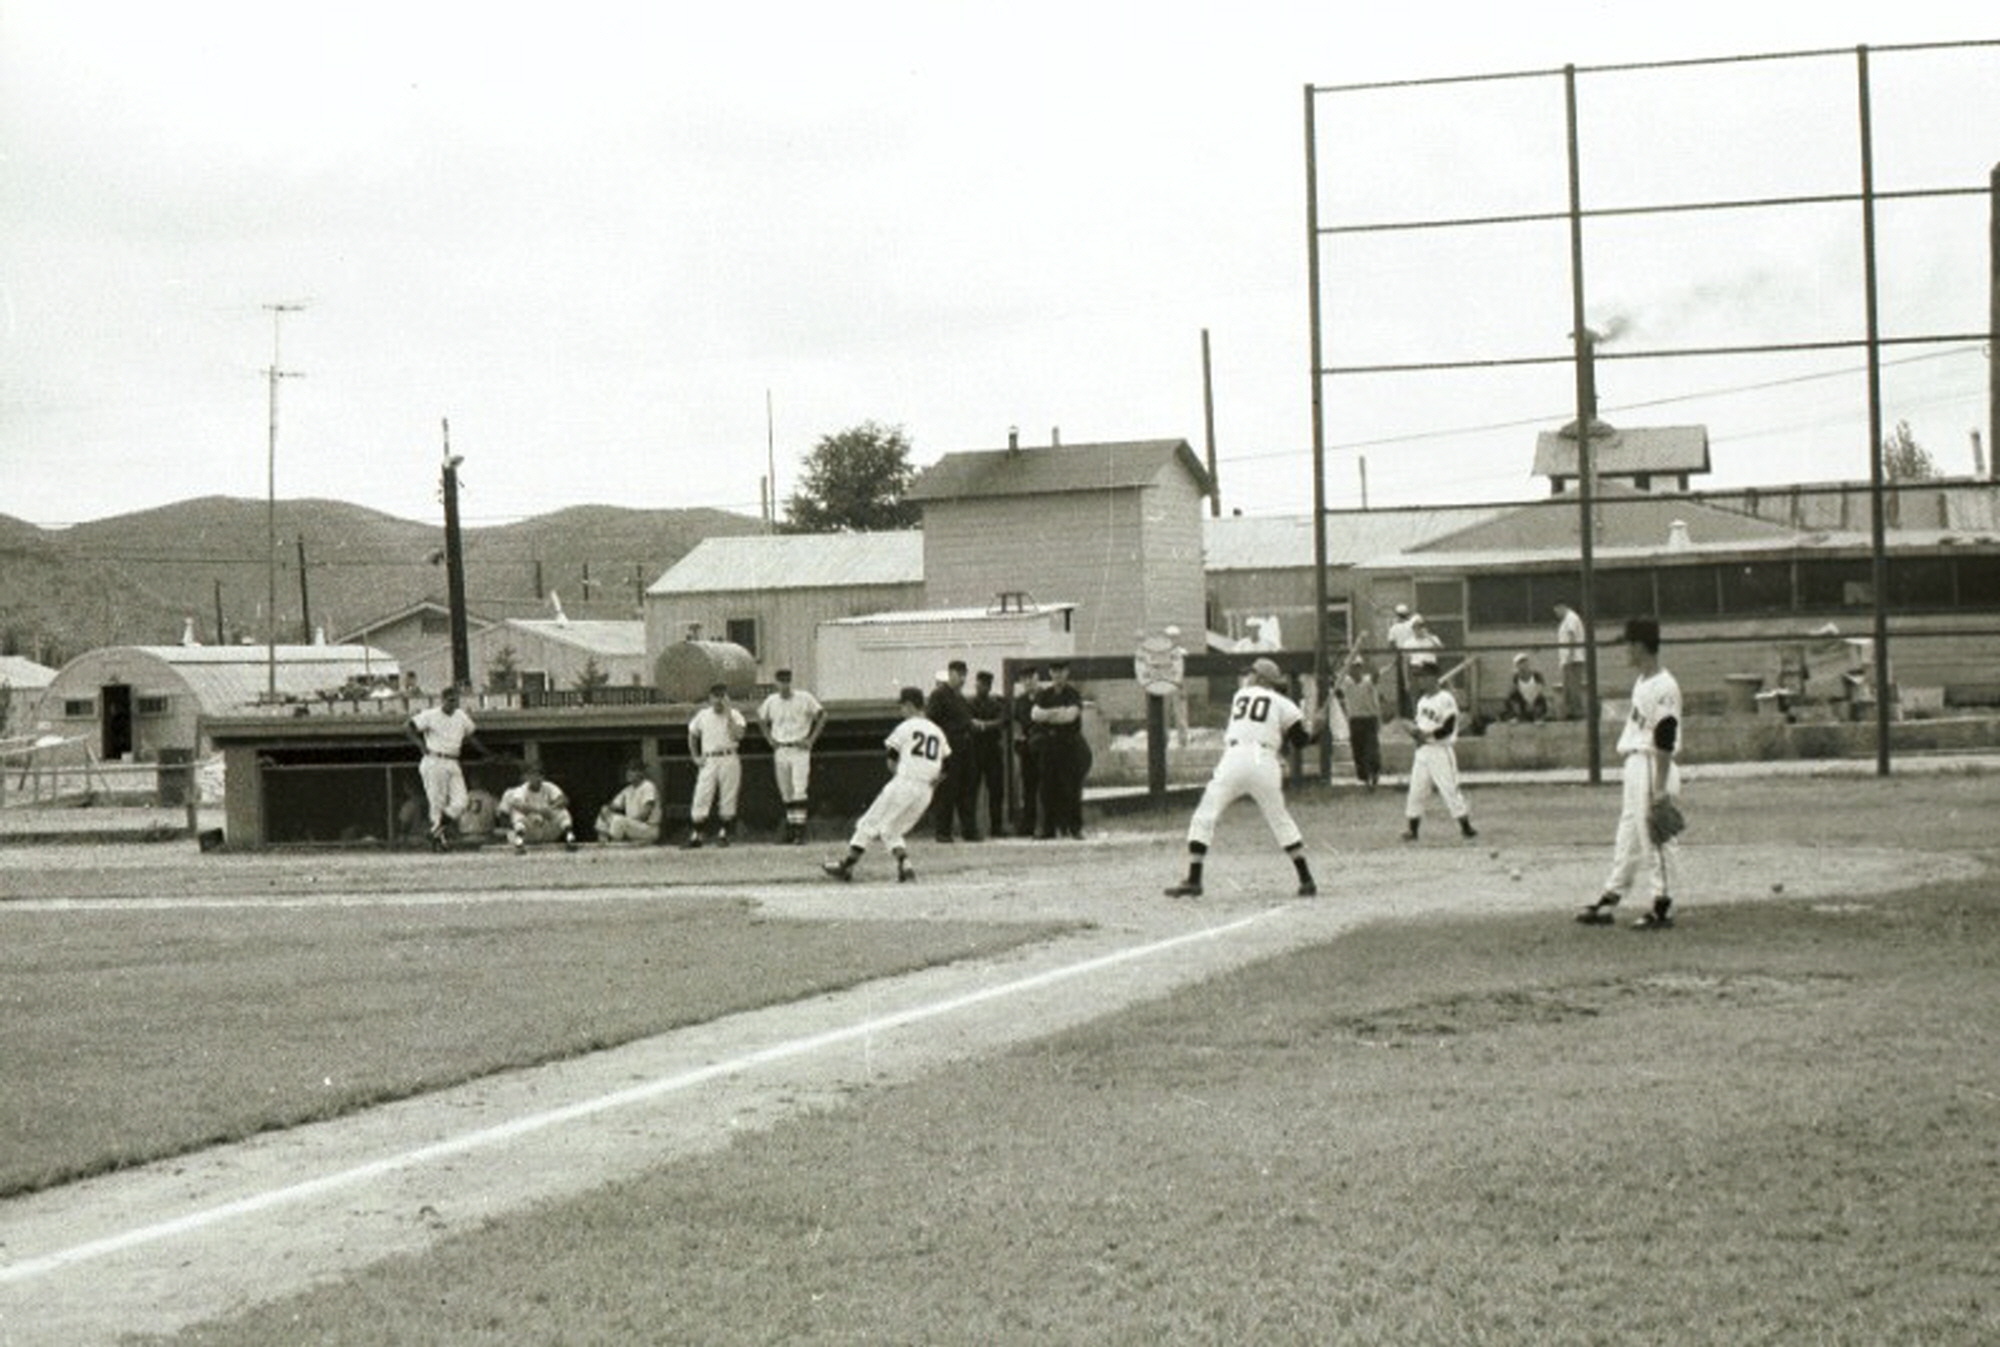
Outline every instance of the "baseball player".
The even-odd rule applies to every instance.
[[[1224,736],[1225,748],[1190,822],[1187,838],[1188,866],[1184,881],[1164,891],[1171,897],[1200,897],[1204,862],[1220,815],[1232,802],[1247,795],[1256,803],[1278,844],[1291,859],[1298,876],[1298,896],[1309,897],[1318,892],[1306,857],[1302,835],[1283,801],[1283,753],[1288,746],[1308,744],[1318,737],[1318,714],[1307,715],[1281,691],[1285,679],[1275,661],[1259,657],[1234,696]]]
[[[808,691],[795,688],[792,670],[779,668],[774,675],[777,687],[760,705],[758,719],[764,738],[772,745],[774,773],[785,812],[785,842],[802,845],[806,834],[811,751],[825,724],[826,713],[821,703]]]
[[[428,805],[430,824],[428,835],[431,850],[441,852],[449,850],[448,830],[455,830],[469,802],[460,758],[466,747],[479,748],[474,720],[460,706],[459,690],[454,686],[443,689],[438,705],[414,713],[405,724],[406,735],[424,752],[418,768]]]
[[[1624,628],[1628,659],[1637,672],[1628,715],[1616,747],[1623,760],[1621,812],[1615,836],[1613,864],[1600,898],[1576,914],[1579,923],[1610,926],[1615,920],[1612,910],[1637,881],[1643,867],[1652,901],[1651,908],[1632,923],[1638,929],[1667,929],[1674,924],[1668,886],[1667,853],[1673,842],[1655,843],[1650,822],[1657,802],[1678,798],[1680,784],[1675,759],[1681,744],[1682,698],[1676,678],[1659,663],[1660,628],[1654,619],[1629,619]]]
[[[690,833],[683,845],[688,850],[703,845],[703,828],[712,811],[716,816],[716,845],[729,846],[729,831],[734,822],[740,798],[741,778],[740,743],[748,728],[744,716],[729,703],[727,683],[717,682],[710,687],[708,703],[691,718],[688,734],[689,752],[698,772],[690,810]]]
[[[899,703],[903,718],[885,741],[893,774],[855,826],[846,856],[838,862],[824,862],[822,869],[837,880],[851,881],[855,866],[873,838],[881,840],[897,860],[898,882],[909,882],[916,877],[907,860],[904,837],[929,807],[934,790],[952,750],[941,728],[924,716],[925,694],[918,688],[906,687],[900,690]]]
[[[1459,709],[1451,690],[1440,685],[1435,656],[1422,652],[1411,655],[1409,665],[1416,702],[1409,732],[1416,743],[1406,802],[1406,830],[1401,840],[1417,842],[1424,808],[1434,790],[1443,800],[1465,839],[1479,836],[1469,817],[1469,809],[1460,790],[1454,747]]]
[[[502,793],[497,812],[508,826],[509,838],[515,854],[523,855],[529,842],[540,844],[560,839],[568,851],[576,851],[577,845],[566,795],[555,783],[547,781],[538,765],[531,763],[524,766],[521,782]]]
[[[626,784],[611,801],[600,810],[596,823],[596,836],[600,842],[626,842],[655,843],[659,840],[660,799],[658,790],[648,773],[644,761],[635,759],[628,763],[626,769]]]

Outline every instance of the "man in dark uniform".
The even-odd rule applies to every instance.
[[[1025,675],[1017,682],[1012,703],[1014,745],[1019,781],[1019,811],[1015,819],[1015,835],[1025,837],[1037,836],[1044,830],[1037,825],[1040,806],[1040,744],[1032,719],[1035,696],[1048,682],[1046,669],[1037,669]]]
[[[933,687],[926,702],[925,715],[943,731],[950,749],[942,779],[935,792],[931,810],[938,842],[953,842],[953,821],[956,816],[960,834],[968,841],[979,841],[975,810],[979,779],[974,758],[973,713],[962,690],[968,669],[964,660],[952,660]]]
[[[1040,747],[1040,815],[1037,838],[1082,837],[1082,790],[1090,765],[1090,753],[1082,732],[1083,699],[1079,689],[1068,681],[1068,661],[1059,659],[1050,661],[1051,682],[1036,694],[1031,715],[1032,733],[1040,737],[1030,748]]]
[[[1008,706],[994,691],[994,673],[983,669],[975,677],[975,694],[968,700],[973,726],[972,739],[975,768],[972,779],[970,806],[976,819],[979,790],[984,787],[989,836],[1002,837],[1005,831],[1004,755],[1007,750],[1008,726]]]

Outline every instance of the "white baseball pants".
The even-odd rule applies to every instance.
[[[1652,765],[1650,753],[1640,752],[1626,755],[1622,771],[1622,805],[1614,842],[1614,858],[1603,891],[1629,897],[1643,870],[1648,886],[1647,898],[1657,898],[1668,893],[1667,854],[1676,848],[1671,841],[1665,849],[1653,846],[1648,820],[1652,799]],[[1666,794],[1678,795],[1680,787],[1677,766],[1670,764],[1666,776]]]
[[[469,800],[460,762],[456,759],[428,753],[419,762],[419,773],[428,803],[431,826],[434,831],[447,819],[457,820],[464,812]]]
[[[723,820],[733,820],[737,814],[741,783],[741,758],[733,753],[704,756],[699,767],[691,808],[691,821],[698,825],[709,817],[711,809],[718,809]]]
[[[1406,819],[1419,819],[1433,789],[1441,797],[1453,819],[1464,819],[1470,812],[1459,787],[1455,753],[1449,744],[1425,743],[1417,746],[1414,752],[1406,806]]]
[[[1220,815],[1236,800],[1247,796],[1256,804],[1279,847],[1288,848],[1302,842],[1302,834],[1283,801],[1283,762],[1276,756],[1247,745],[1226,750],[1203,793],[1190,822],[1187,836],[1190,844],[1210,845]]]
[[[891,778],[858,821],[850,842],[851,847],[865,850],[871,839],[879,839],[892,851],[902,848],[906,834],[919,821],[930,804],[934,786],[899,775]]]

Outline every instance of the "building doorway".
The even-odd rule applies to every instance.
[[[101,732],[100,759],[106,761],[122,760],[133,751],[133,688],[124,684],[107,684],[100,687],[100,720]]]

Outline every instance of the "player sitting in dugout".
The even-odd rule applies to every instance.
[[[502,793],[498,810],[501,820],[508,828],[509,839],[516,853],[524,853],[528,843],[540,844],[561,840],[569,851],[577,848],[567,798],[559,786],[546,780],[537,765],[524,766],[521,783]]]

